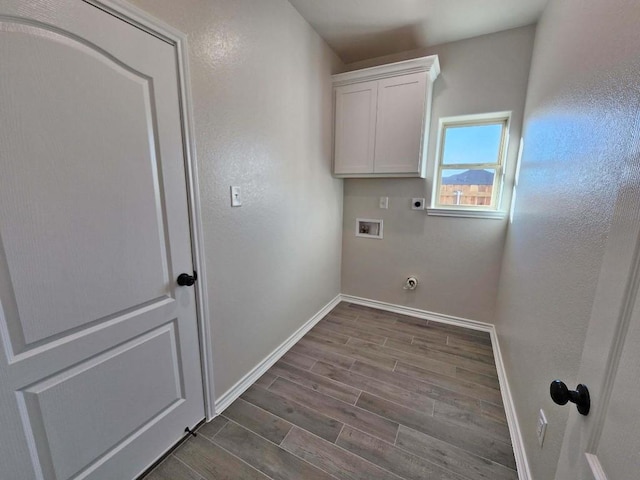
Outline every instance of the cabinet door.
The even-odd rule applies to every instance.
[[[336,101],[335,124],[335,146],[334,169],[335,174],[373,173],[375,140],[376,114],[378,83],[374,81],[338,87],[335,89]]]
[[[427,88],[426,73],[423,72],[379,80],[378,85],[378,107],[374,169],[374,173],[421,173],[422,147],[424,136],[424,127],[426,107]]]

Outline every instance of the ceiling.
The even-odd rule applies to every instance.
[[[349,63],[404,51],[436,45],[531,24],[536,22],[548,0],[288,0],[336,52],[345,63]]]

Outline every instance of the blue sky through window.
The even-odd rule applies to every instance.
[[[494,124],[490,125],[480,125],[456,127],[448,127],[445,131],[445,135],[443,161],[443,165],[489,163],[497,163],[501,140],[503,124]],[[449,176],[451,174],[460,173],[459,169],[458,170],[443,171],[443,175]]]

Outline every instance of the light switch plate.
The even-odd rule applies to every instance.
[[[239,186],[231,186],[230,188],[231,202],[231,206],[234,207],[238,207],[242,205],[241,192],[241,190]]]
[[[536,432],[539,445],[542,447],[543,445],[545,435],[548,422],[545,415],[543,410],[541,408],[539,411],[536,428]]]
[[[389,199],[388,197],[383,197],[381,196],[379,200],[379,208],[382,209],[388,209]]]

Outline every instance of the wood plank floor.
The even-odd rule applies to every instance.
[[[489,334],[417,319],[342,302],[321,321],[279,361],[221,415],[198,430],[199,436],[186,441],[144,480],[292,479],[407,480],[517,480],[516,467],[500,393]]]

